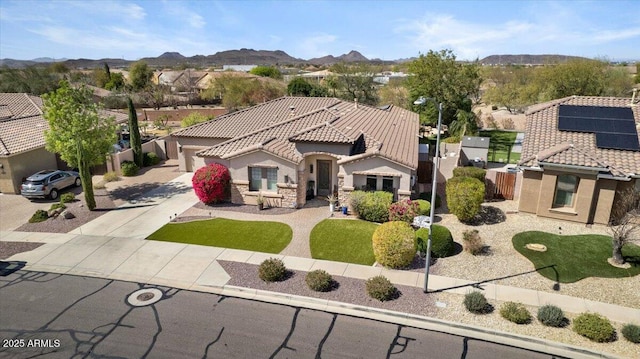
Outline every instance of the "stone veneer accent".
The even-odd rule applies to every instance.
[[[305,168],[305,170],[298,170],[297,175],[297,199],[296,203],[298,208],[302,207],[306,203],[306,199],[307,181],[308,177],[307,173]]]
[[[249,191],[249,184],[247,180],[247,183],[239,182],[235,182],[231,183],[231,202],[233,203],[240,204],[245,203],[244,198],[244,193],[248,191]]]
[[[281,203],[281,207],[285,207],[288,208],[292,207],[292,202],[296,207],[298,206],[297,197],[297,193],[298,185],[294,184],[290,184],[278,183],[278,192],[282,197]]]
[[[398,190],[398,196],[397,200],[400,201],[411,198],[411,191],[408,191]]]

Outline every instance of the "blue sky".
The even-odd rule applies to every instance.
[[[167,51],[176,51],[186,56],[214,54],[219,51],[244,48],[260,50],[282,50],[294,57],[306,59],[331,54],[337,56],[355,49],[367,57],[388,60],[412,57],[431,50],[452,49],[459,59],[473,59],[495,54],[559,54],[618,60],[640,59],[640,3],[636,1],[327,1],[169,1],[136,0],[130,1],[91,0],[51,1],[18,1],[0,0],[0,58],[31,59],[41,57],[64,58],[122,58],[130,60],[159,55]]]

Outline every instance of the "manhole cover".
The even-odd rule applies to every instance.
[[[159,301],[163,298],[163,293],[161,290],[154,288],[145,288],[136,291],[131,294],[127,297],[127,301],[130,305],[138,307],[150,305],[155,303]]]

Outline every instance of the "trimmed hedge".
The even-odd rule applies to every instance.
[[[430,202],[427,200],[419,199],[414,201],[414,202],[418,203],[418,215],[424,215],[429,216],[431,207]]]
[[[287,270],[282,260],[275,258],[269,258],[261,263],[258,270],[259,278],[266,282],[275,282],[284,280],[286,278]]]
[[[130,161],[123,161],[121,164],[121,171],[122,175],[128,177],[137,175],[139,168],[134,162]]]
[[[414,231],[408,223],[399,221],[382,223],[374,232],[372,238],[372,243],[374,255],[378,263],[386,267],[395,268],[402,268],[407,266],[412,262],[415,257],[417,249],[415,235]]]
[[[519,324],[527,324],[531,322],[531,315],[524,305],[520,303],[512,302],[504,302],[500,309],[500,315],[504,318],[514,323]]]
[[[148,166],[152,166],[157,164],[160,162],[160,158],[158,156],[155,152],[145,152],[143,155],[143,166],[147,167]]]
[[[326,292],[331,290],[333,285],[333,280],[331,275],[327,272],[323,270],[313,270],[315,271],[308,272],[305,278],[305,282],[311,290],[322,292]]]
[[[577,333],[595,342],[609,342],[615,340],[615,329],[607,318],[595,313],[585,313],[581,314],[573,320],[573,330]]]
[[[631,342],[636,344],[640,343],[640,326],[632,324],[625,324],[621,330],[621,332],[625,339],[626,339]]]
[[[360,191],[354,191],[351,195],[351,206],[353,210],[358,216],[361,219],[373,222],[383,223],[388,221],[389,215],[389,209],[393,200],[393,194],[385,191],[366,192]]]
[[[471,166],[466,167],[457,167],[453,169],[453,177],[468,177],[475,178],[484,183],[486,175],[486,170]]]
[[[474,218],[480,212],[482,203],[485,195],[485,184],[476,178],[466,177],[453,177],[446,182],[446,192],[449,211],[455,215],[462,222],[466,222]]]
[[[395,298],[397,294],[397,290],[393,284],[385,277],[380,275],[368,279],[365,284],[367,292],[369,296],[380,301],[386,301],[391,300]]]
[[[419,195],[419,199],[429,201],[433,200],[432,199],[432,192],[421,192]],[[441,197],[436,192],[435,207],[436,209],[441,207]]]
[[[435,224],[432,227],[432,237],[431,252],[433,257],[438,258],[444,258],[452,255],[455,249],[452,235],[448,228]],[[428,228],[421,228],[416,231],[417,243],[418,249],[422,254],[426,254],[429,231]]]
[[[75,201],[75,194],[71,192],[65,192],[67,193],[63,193],[60,197],[60,203],[69,203]]]
[[[543,325],[553,327],[561,327],[565,325],[566,320],[562,309],[556,306],[552,305],[544,305],[538,309],[537,318]]]
[[[470,312],[476,314],[482,314],[488,312],[489,305],[483,293],[477,291],[473,291],[466,294],[464,300],[464,304],[466,309]]]

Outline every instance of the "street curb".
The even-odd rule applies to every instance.
[[[422,316],[347,303],[248,288],[226,285],[222,287],[210,287],[216,294],[271,303],[324,311],[332,313],[373,320],[472,338],[504,345],[517,347],[548,354],[579,359],[590,359],[597,358],[620,359],[619,357],[570,345],[538,338],[499,331],[481,327]]]
[[[229,285],[218,286],[212,285],[182,285],[182,283],[156,283],[143,281],[146,286],[163,286],[218,295],[297,307],[384,322],[481,340],[569,358],[580,359],[604,358],[609,359],[623,359],[620,357],[571,345],[518,334],[514,334],[466,324],[412,314],[335,301],[256,289]],[[139,283],[141,281],[113,278],[103,273],[65,273],[50,271],[49,272],[76,276],[108,279],[128,282]],[[28,267],[21,270],[32,271]]]

